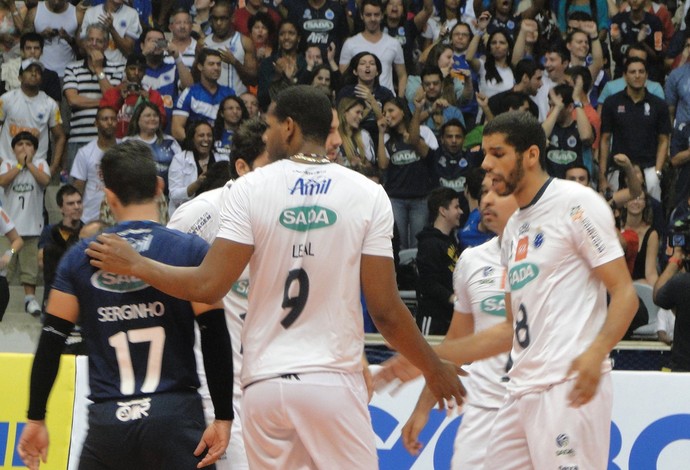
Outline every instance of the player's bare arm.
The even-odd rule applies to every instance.
[[[44,417],[48,395],[54,383],[59,366],[60,357],[66,336],[64,329],[70,328],[77,322],[79,306],[76,296],[53,289],[50,294],[46,310],[48,314],[44,328],[42,332],[32,369],[30,407],[30,413],[28,421],[24,428],[17,447],[20,456],[30,470],[38,469],[40,461],[46,463],[49,449],[49,436]],[[57,322],[63,328],[56,328],[52,325]]]
[[[161,291],[179,298],[192,301],[210,303],[216,302],[224,296],[243,271],[253,252],[253,246],[241,244],[220,238],[215,240],[201,265],[197,267],[174,267],[146,258],[135,251],[128,242],[115,234],[100,234],[96,240],[90,243],[85,253],[91,258],[91,264],[100,269],[114,273],[134,276]]]
[[[576,375],[574,386],[569,398],[570,406],[578,407],[587,403],[593,398],[597,390],[601,375],[601,365],[605,358],[626,332],[637,310],[639,302],[624,260],[622,256],[592,270],[596,277],[604,283],[610,296],[610,301],[605,322],[596,338],[586,350],[572,362],[568,375]]]
[[[465,392],[457,376],[458,371],[455,366],[441,361],[424,339],[417,327],[409,311],[398,295],[392,258],[363,255],[361,265],[361,282],[369,311],[378,329],[390,344],[423,372],[428,384],[442,409],[445,405],[444,401],[454,399],[458,404],[462,403]]]

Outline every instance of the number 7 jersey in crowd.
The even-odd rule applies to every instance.
[[[250,263],[251,288],[249,292],[249,307],[242,334],[243,360],[242,383],[243,388],[257,381],[292,373],[329,372],[360,372],[363,343],[362,313],[360,299],[360,264],[362,255],[393,257],[391,245],[393,218],[389,200],[383,188],[360,174],[336,164],[306,164],[284,159],[245,175],[224,191],[219,237],[255,247]]]
[[[593,269],[622,256],[623,252],[617,236],[612,213],[604,199],[591,189],[572,182],[550,178],[528,206],[518,209],[506,226],[502,241],[502,263],[507,269],[506,291],[510,297],[515,332],[511,354],[513,365],[509,373],[508,390],[517,394],[542,389],[565,380],[572,361],[592,343],[606,319],[607,310],[605,285],[593,274]],[[602,365],[602,371],[610,371],[610,363],[607,359]]]

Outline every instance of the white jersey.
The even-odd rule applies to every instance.
[[[40,1],[37,6],[33,25],[36,32],[41,33],[47,29],[53,29],[57,31],[64,29],[70,37],[75,37],[78,26],[76,7],[68,2],[66,10],[61,13],[56,13],[49,10],[45,1]],[[47,69],[55,71],[61,79],[64,75],[64,70],[66,64],[75,60],[76,56],[75,52],[71,45],[63,38],[58,35],[45,39],[41,61]]]
[[[198,235],[210,244],[216,239],[220,226],[220,208],[222,204],[223,188],[220,188],[205,192],[180,206],[173,214],[167,226],[184,232]],[[241,342],[241,335],[244,319],[247,313],[249,284],[249,269],[246,268],[223,299],[227,327],[231,338],[233,359],[234,381],[234,390],[233,405],[238,405],[241,398],[241,390],[239,380],[242,365]],[[203,357],[201,353],[199,341],[195,345],[195,352],[199,374],[202,379],[202,386],[199,391],[202,396],[209,395],[203,368]],[[233,183],[229,181],[228,186]]]
[[[315,165],[298,163],[285,159],[254,171],[224,190],[219,237],[255,247],[249,266],[252,274],[248,313],[243,330],[243,358],[242,383],[244,387],[256,381],[292,373],[329,372],[362,372],[361,358],[363,347],[363,322],[360,298],[360,267],[362,255],[392,257],[393,218],[390,202],[383,188],[360,174],[336,164]]]
[[[34,177],[25,166],[4,190],[2,205],[14,223],[19,235],[24,237],[41,235],[44,225],[43,212],[45,188],[39,185]],[[0,166],[0,176],[5,174],[18,164],[13,153],[11,158],[5,158]],[[49,166],[46,160],[33,158],[33,163],[39,171],[50,176]]]
[[[82,221],[86,223],[100,219],[100,207],[104,197],[104,184],[100,165],[104,152],[97,144],[97,139],[95,139],[79,149],[76,155],[72,166],[70,175],[71,177],[85,182],[83,198],[83,210]]]
[[[209,35],[204,42],[205,47],[216,50],[230,50],[234,56],[240,63],[244,64],[245,51],[241,40],[242,36],[240,32],[236,32],[228,38],[220,42],[214,42],[213,35]],[[234,90],[236,95],[238,96],[247,91],[247,87],[242,81],[236,69],[230,64],[225,62],[221,62],[221,73],[218,84],[230,87]]]
[[[34,97],[27,96],[20,88],[4,93],[0,98],[0,121],[3,125],[0,131],[0,155],[3,159],[14,158],[11,142],[14,136],[23,131],[27,131],[38,138],[39,145],[34,158],[39,159],[47,159],[49,144],[49,130],[54,127],[63,123],[61,117],[58,104],[45,93],[41,91]]]
[[[132,7],[125,5],[121,5],[119,9],[112,15],[112,26],[122,38],[130,38],[137,42],[142,32],[142,29],[137,11]],[[87,9],[84,15],[81,26],[80,36],[82,40],[86,37],[86,32],[89,25],[99,23],[102,16],[107,16],[104,10],[105,4],[92,6]],[[104,54],[107,61],[112,64],[124,64],[127,59],[122,52],[116,45],[111,36],[107,47]]]
[[[519,394],[565,381],[572,361],[589,347],[605,322],[607,311],[605,288],[591,270],[624,255],[618,239],[611,210],[604,199],[591,189],[570,181],[551,179],[540,191],[530,205],[517,211],[510,219],[504,232],[502,244],[502,264],[508,268],[506,292],[510,293],[515,332],[511,356],[514,364],[509,373],[508,390]],[[610,362],[607,358],[602,365],[603,372],[611,369]]]
[[[481,245],[466,249],[461,255],[456,264],[453,276],[454,291],[457,298],[454,306],[455,314],[469,314],[473,316],[475,333],[489,328],[497,324],[505,322],[505,270],[500,262],[501,253],[498,236]],[[503,402],[506,391],[504,379],[509,358],[509,354],[505,353],[474,362],[465,368],[469,371],[469,376],[465,378],[468,394],[467,403],[484,408],[499,408]]]

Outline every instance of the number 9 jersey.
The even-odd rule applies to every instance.
[[[591,270],[623,255],[610,208],[602,197],[591,189],[570,181],[550,179],[527,207],[518,209],[506,226],[502,241],[502,264],[507,267],[506,292],[510,297],[515,332],[511,354],[513,365],[509,373],[508,390],[519,394],[565,381],[571,362],[591,344],[603,325],[607,315],[606,288]],[[607,359],[602,365],[602,371],[610,370],[610,363]]]
[[[255,247],[250,263],[251,288],[249,292],[249,307],[242,335],[243,358],[242,379],[243,388],[256,381],[293,373],[326,372],[360,372],[364,338],[360,291],[360,265],[362,255],[392,257],[393,216],[389,200],[382,187],[353,171],[336,164],[303,164],[284,159],[258,169],[238,179],[230,188],[226,187],[221,210],[221,226],[218,237]]]

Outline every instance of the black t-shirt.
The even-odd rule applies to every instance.
[[[410,144],[404,142],[403,137],[397,134],[392,134],[385,145],[390,159],[390,163],[386,172],[386,181],[384,186],[390,198],[408,199],[425,197],[430,192],[430,179],[429,158],[422,158]]]
[[[433,176],[435,186],[448,187],[460,193],[464,193],[466,188],[466,179],[472,169],[481,165],[481,155],[478,159],[475,154],[468,151],[462,151],[456,154],[453,154],[445,150],[441,144],[436,150],[431,150],[428,157],[432,164]]]
[[[317,9],[311,7],[307,0],[284,0],[283,4],[288,11],[288,20],[298,25],[301,38],[300,50],[304,51],[308,46],[317,46],[321,49],[322,57],[326,59],[328,46],[332,41],[336,46],[336,61],[344,40],[349,36],[346,13],[340,4],[331,0],[327,0],[321,8]]]
[[[674,340],[671,351],[671,358],[669,366],[674,370],[679,371],[690,371],[690,274],[686,273],[680,273],[675,275],[658,290],[655,301],[662,308],[670,309],[675,308],[676,320],[674,330]]]
[[[555,125],[551,134],[548,139],[547,158],[546,157],[547,171],[551,177],[565,178],[565,173],[568,166],[574,163],[580,165],[584,164],[582,153],[583,149],[582,144],[577,127],[577,122],[573,121],[571,125],[567,127],[562,127],[557,124]]]

